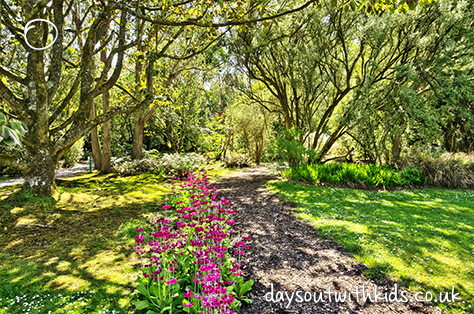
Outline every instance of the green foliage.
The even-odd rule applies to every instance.
[[[76,164],[83,158],[84,154],[83,148],[84,144],[84,140],[82,137],[81,139],[74,143],[70,149],[66,152],[62,159],[63,159],[63,166],[67,168],[74,166]]]
[[[19,186],[2,187],[0,195],[0,229],[9,234],[0,238],[0,314],[36,313],[34,314],[61,313],[90,314],[109,313],[125,314],[132,312],[132,308],[130,292],[133,288],[134,276],[134,262],[121,248],[130,246],[133,242],[134,229],[131,238],[129,230],[131,224],[146,223],[148,215],[157,211],[157,206],[170,191],[169,186],[155,174],[142,174],[135,176],[123,177],[93,173],[58,180],[56,200],[46,197],[36,197],[26,193],[17,193]],[[51,226],[51,228],[41,228],[33,226],[17,226],[17,223],[37,223]],[[21,245],[25,239],[25,233],[35,233],[34,239],[27,240],[28,245]],[[5,191],[11,193],[7,198]]]
[[[301,165],[292,167],[287,170],[282,172],[282,176],[289,179],[300,181],[305,181],[318,183],[327,183],[335,185],[361,185],[370,188],[391,188],[399,186],[416,185],[421,185],[425,181],[421,171],[416,168],[406,168],[402,171],[398,171],[390,166],[369,165],[340,163],[327,163],[323,164]]]
[[[300,139],[302,135],[300,131],[294,126],[291,130],[279,130],[273,139],[268,150],[268,158],[271,160],[281,162],[287,162],[290,167],[302,165],[313,162],[315,160],[319,157],[318,153],[312,149],[305,146]]]
[[[220,202],[211,201],[218,199],[217,193],[209,183],[207,174],[201,173],[197,175],[190,174],[182,180],[178,178],[171,184],[179,191],[166,197],[167,205],[161,206],[164,211],[151,218],[153,229],[137,228],[135,239],[135,249],[140,258],[139,268],[144,274],[137,279],[136,298],[135,306],[137,310],[170,314],[183,312],[196,314],[203,313],[229,313],[241,306],[241,301],[250,302],[243,295],[252,288],[253,281],[244,282],[240,268],[246,255],[246,249],[251,246],[245,243],[249,238],[239,239],[232,248],[228,235],[232,233],[231,229],[235,222],[231,217],[236,212],[228,206],[232,203],[222,197]],[[207,220],[199,219],[199,212],[207,212]],[[193,199],[201,199],[198,205]]]
[[[474,234],[473,230],[474,212],[474,200],[472,191],[432,188],[389,191],[375,191],[296,184],[290,182],[272,181],[267,185],[287,201],[297,204],[295,210],[298,216],[313,225],[323,237],[330,237],[346,248],[350,248],[357,260],[366,264],[369,268],[366,274],[376,278],[391,276],[398,280],[413,291],[447,292],[454,286],[463,301],[449,304],[436,304],[450,314],[473,313],[474,299],[474,282],[471,277],[474,272]]]
[[[4,114],[0,112],[0,143],[10,146],[16,145],[22,147],[22,137],[26,132],[26,127],[23,122],[13,120],[9,120]]]
[[[228,152],[225,156],[221,158],[221,160],[227,168],[238,168],[247,167],[253,164],[252,158],[251,158],[246,154],[241,153],[237,152]]]
[[[231,122],[226,122],[232,126],[233,138],[237,143],[237,145],[233,145],[233,150],[244,150],[248,156],[252,158],[254,163],[259,164],[263,157],[268,146],[269,136],[268,124],[269,124],[272,115],[262,107],[252,103],[247,102],[245,97],[243,97],[227,110],[228,118]]]
[[[164,176],[164,169],[161,165],[159,159],[153,159],[155,158],[148,159],[134,160],[130,160],[126,157],[122,158],[114,159],[112,163],[112,171],[119,174],[123,176],[127,176],[134,175],[141,173],[149,172],[158,174],[158,176]]]
[[[410,152],[399,161],[399,167],[415,167],[423,172],[425,177],[425,183],[432,186],[449,187],[453,188],[457,187],[464,188],[474,188],[474,155],[469,155],[462,153],[439,153],[426,150],[424,151],[416,150]]]
[[[164,154],[159,160],[159,164],[164,170],[167,174],[175,176],[175,175],[180,176],[184,173],[188,173],[203,169],[205,165],[206,160],[204,156],[196,153],[192,153],[182,154],[175,153],[173,154]]]
[[[170,176],[182,175],[183,172],[187,173],[203,169],[206,163],[206,160],[204,156],[196,153],[178,154],[180,153],[166,154],[161,155],[154,151],[150,151],[145,154],[148,158],[137,160],[131,160],[130,157],[125,157],[114,159],[112,163],[113,171],[118,174],[127,176],[147,172],[155,173],[161,176],[167,175]]]

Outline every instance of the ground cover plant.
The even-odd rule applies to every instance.
[[[232,234],[231,226],[236,223],[230,216],[236,212],[230,207],[231,202],[224,198],[218,198],[216,189],[210,186],[207,176],[203,173],[186,175],[183,171],[185,178],[176,180],[179,192],[168,196],[167,205],[162,206],[164,210],[168,210],[172,218],[161,215],[153,218],[153,231],[147,232],[142,228],[137,229],[135,250],[140,257],[141,262],[138,266],[143,272],[137,287],[138,300],[135,304],[136,308],[149,314],[158,313],[235,313],[242,301],[251,302],[242,295],[252,288],[253,280],[244,281],[241,270],[244,260],[245,250],[249,247],[245,242],[248,238],[241,239],[232,247],[228,237]]]
[[[146,173],[125,177],[113,175],[102,175],[94,173],[58,180],[58,193],[52,198],[18,194],[19,186],[2,187],[0,191],[0,227],[3,233],[0,239],[0,313],[84,313],[128,313],[134,310],[131,295],[138,271],[134,267],[138,259],[130,248],[134,241],[136,225],[148,220],[151,214],[160,211],[165,197],[171,190],[170,184],[162,177],[152,173]],[[208,172],[213,179],[226,175],[230,170],[216,169]]]
[[[474,301],[474,192],[467,190],[456,190],[433,188],[392,191],[373,191],[305,185],[279,181],[271,181],[267,185],[285,199],[295,203],[298,216],[314,225],[321,235],[329,237],[343,245],[345,250],[352,252],[356,259],[364,263],[369,267],[367,274],[377,278],[386,274],[402,281],[409,289],[428,291],[450,291],[453,284],[462,297],[463,302],[448,305],[438,304],[443,308],[448,308],[448,313],[473,313]]]
[[[420,185],[424,183],[424,174],[416,168],[412,167],[408,167],[402,170],[397,170],[389,166],[369,164],[369,165],[350,163],[325,163],[323,164],[308,164],[293,166],[286,170],[282,171],[282,176],[291,180],[313,182],[317,184],[322,183],[327,183],[337,185],[346,185],[359,186],[371,188],[391,188],[399,186],[407,186]]]

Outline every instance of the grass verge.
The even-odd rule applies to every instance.
[[[0,313],[128,313],[131,309],[131,299],[132,283],[136,274],[134,267],[136,259],[133,253],[133,229],[151,213],[158,211],[163,198],[170,190],[168,184],[154,174],[143,174],[127,177],[120,177],[113,175],[100,175],[92,173],[70,178],[57,180],[58,192],[53,198],[38,198],[22,194],[17,194],[18,186],[4,188],[0,202],[0,224],[3,234],[0,240],[2,251],[0,255]]]
[[[439,306],[448,310],[448,313],[474,313],[474,192],[466,190],[456,190],[433,188],[393,191],[373,191],[315,186],[279,181],[270,181],[268,187],[285,199],[295,203],[298,216],[312,224],[325,236],[332,238],[353,254],[355,258],[370,267],[366,275],[377,276],[385,274],[392,276],[414,291],[448,292],[453,285],[464,301],[447,306],[439,303]]]

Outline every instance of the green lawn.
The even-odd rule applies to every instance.
[[[296,211],[301,218],[311,223],[320,231],[322,236],[328,236],[340,243],[359,260],[369,266],[368,275],[378,276],[382,273],[386,273],[401,281],[412,290],[437,291],[450,291],[452,286],[460,293],[464,302],[449,307],[449,313],[474,313],[474,235],[474,191],[432,188],[394,191],[373,191],[305,185],[279,181],[270,181],[267,186],[285,199],[296,203]]]
[[[138,260],[134,255],[133,244],[134,229],[146,222],[150,214],[160,211],[165,195],[171,191],[168,183],[153,174],[143,174],[127,177],[94,173],[58,180],[58,192],[53,199],[15,195],[20,186],[3,187],[0,196],[0,226],[2,233],[0,240],[0,313],[81,313],[128,313],[133,310],[131,294],[136,273],[134,266]],[[231,170],[216,169],[208,173],[215,179],[227,175]],[[33,224],[55,227],[51,228],[38,227]]]

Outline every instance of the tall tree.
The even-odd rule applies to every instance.
[[[260,14],[253,14],[262,3],[258,1],[247,4],[243,1],[222,2],[202,1],[198,3],[187,1],[104,1],[24,0],[20,5],[15,0],[3,0],[0,4],[0,23],[2,32],[7,32],[14,37],[14,43],[4,49],[14,60],[3,58],[0,67],[0,95],[2,110],[9,116],[23,121],[28,129],[23,140],[26,152],[20,156],[0,154],[0,166],[12,166],[22,170],[25,179],[24,188],[37,194],[50,195],[54,184],[54,170],[59,159],[76,141],[85,135],[93,128],[109,120],[118,113],[131,112],[136,108],[145,107],[154,101],[150,88],[144,91],[145,97],[140,101],[129,104],[121,103],[91,119],[91,111],[95,98],[105,94],[116,85],[121,76],[125,59],[138,42],[135,27],[142,28],[149,24],[165,29],[172,27],[182,28],[197,27],[223,28],[235,25],[245,25],[278,17],[309,7],[315,1],[309,1],[293,9],[282,8],[280,12]],[[150,54],[147,60],[147,83],[151,84],[153,73],[153,64],[158,58],[167,56],[167,51],[158,51]],[[40,21],[26,31],[24,36],[26,24],[37,19],[50,20],[58,31],[49,49],[33,49],[45,47],[55,31],[51,30],[48,23]],[[105,48],[109,51],[105,65],[97,69],[97,76],[93,75],[94,57]],[[78,102],[71,102],[77,96]],[[83,39],[83,45],[78,44]]]
[[[273,23],[266,29],[250,32],[236,32],[235,41],[232,48],[241,71],[248,75],[251,80],[243,88],[249,99],[259,104],[270,112],[276,112],[281,115],[286,129],[297,128],[299,136],[296,140],[318,151],[316,162],[322,161],[333,145],[352,128],[356,126],[364,116],[364,111],[368,112],[375,108],[382,109],[379,103],[368,97],[366,91],[379,90],[380,98],[390,94],[395,88],[400,68],[407,64],[419,64],[426,59],[428,51],[441,49],[434,42],[424,48],[422,43],[432,36],[439,16],[436,4],[425,6],[419,10],[404,14],[400,13],[367,16],[364,12],[351,12],[324,2],[319,10],[301,12]],[[265,88],[269,92],[262,97],[261,88]],[[425,86],[427,82],[422,82],[418,88]]]

